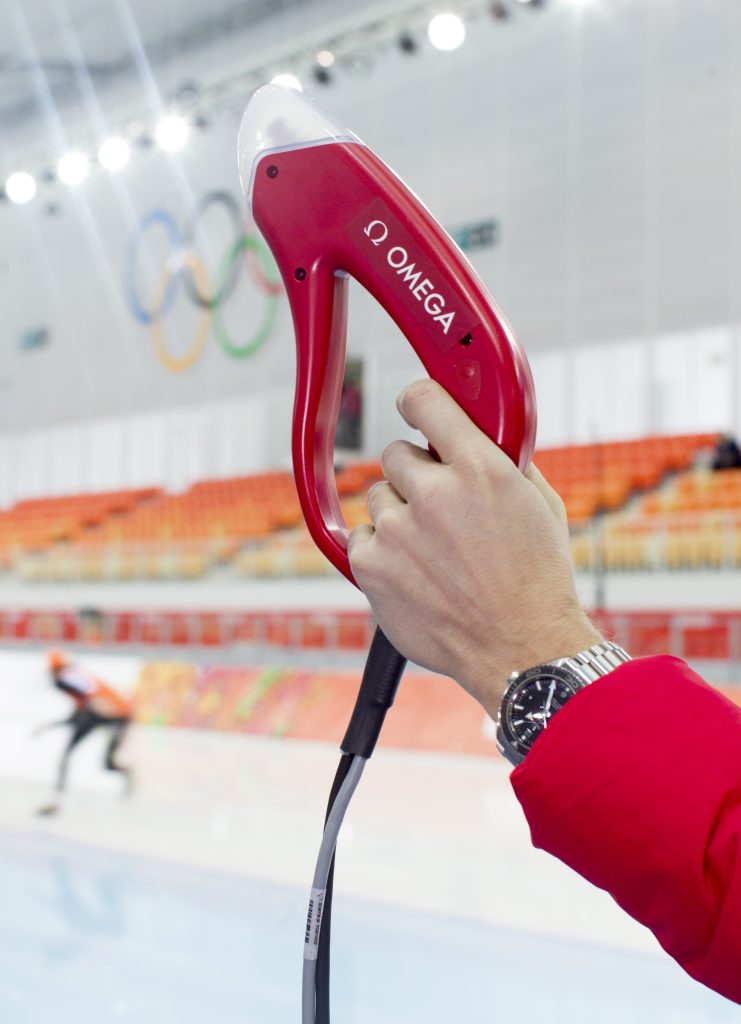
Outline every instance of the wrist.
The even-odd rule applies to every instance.
[[[563,658],[572,657],[604,639],[583,611],[579,608],[579,613],[547,629],[536,631],[524,641],[511,649],[507,662],[489,652],[481,652],[475,664],[471,664],[470,672],[464,672],[458,681],[478,699],[490,717],[496,718],[511,672],[519,672]]]

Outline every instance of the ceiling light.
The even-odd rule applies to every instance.
[[[63,156],[59,161],[57,165],[57,174],[60,180],[65,184],[69,186],[76,186],[85,180],[88,174],[89,168],[89,162],[87,157],[82,152],[76,151],[71,151]]]
[[[335,55],[329,50],[325,49],[318,52],[316,56],[316,60],[319,65],[324,68],[330,68],[335,62]]]
[[[98,153],[98,160],[102,167],[112,172],[118,171],[128,163],[130,158],[130,147],[128,142],[123,138],[119,136],[114,136],[105,140],[100,146]]]
[[[293,89],[302,93],[303,89],[302,84],[298,77],[290,73],[279,73],[271,79],[271,84],[277,85]]]
[[[428,27],[428,37],[433,46],[444,51],[451,51],[460,47],[465,39],[465,26],[460,17],[451,13],[441,13],[432,18]]]
[[[27,203],[33,199],[36,194],[37,188],[35,180],[28,172],[22,171],[11,173],[6,181],[5,186],[5,193],[10,201],[19,205]]]
[[[185,145],[189,132],[189,126],[185,119],[177,115],[167,115],[158,124],[155,131],[155,137],[158,144],[164,151],[171,152],[179,150]]]

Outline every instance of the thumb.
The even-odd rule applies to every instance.
[[[454,462],[461,452],[483,442],[489,444],[499,457],[509,462],[507,458],[479,429],[451,396],[435,380],[423,379],[410,384],[397,398],[397,408],[409,426],[420,431],[445,465]]]

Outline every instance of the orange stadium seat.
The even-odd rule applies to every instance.
[[[330,571],[305,530],[292,475],[284,470],[233,478],[200,480],[179,495],[148,488],[25,500],[0,513],[0,564],[15,567],[24,579],[68,579],[199,578],[220,564],[232,562],[237,572],[249,575],[317,575]],[[741,510],[741,470],[716,474],[689,469],[698,452],[714,442],[714,436],[705,434],[566,446],[537,450],[534,461],[563,497],[574,534],[574,557],[579,566],[587,569],[598,555],[611,568],[637,568],[666,562],[673,565],[738,564],[738,544],[725,538],[726,523],[705,523],[703,517]],[[350,464],[336,473],[343,514],[349,528],[368,521],[365,495],[370,485],[383,477],[378,460]],[[597,545],[583,530],[598,513],[617,517]],[[667,526],[667,516],[701,517],[703,527],[695,538],[683,519]],[[630,520],[621,518],[630,507]]]

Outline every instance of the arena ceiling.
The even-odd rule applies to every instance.
[[[333,13],[339,18],[373,7],[369,0],[209,0],[207,5],[198,0],[31,0],[6,0],[3,41],[0,47],[0,132],[5,139],[13,130],[43,116],[51,105],[59,112],[93,94],[104,102],[107,93],[142,74],[143,67],[157,75],[162,68],[189,55],[197,66],[196,54],[238,36],[245,39],[248,51],[250,36],[259,33],[262,42],[272,24],[275,40],[286,35],[289,25],[298,17],[304,29],[313,19],[331,19]]]

